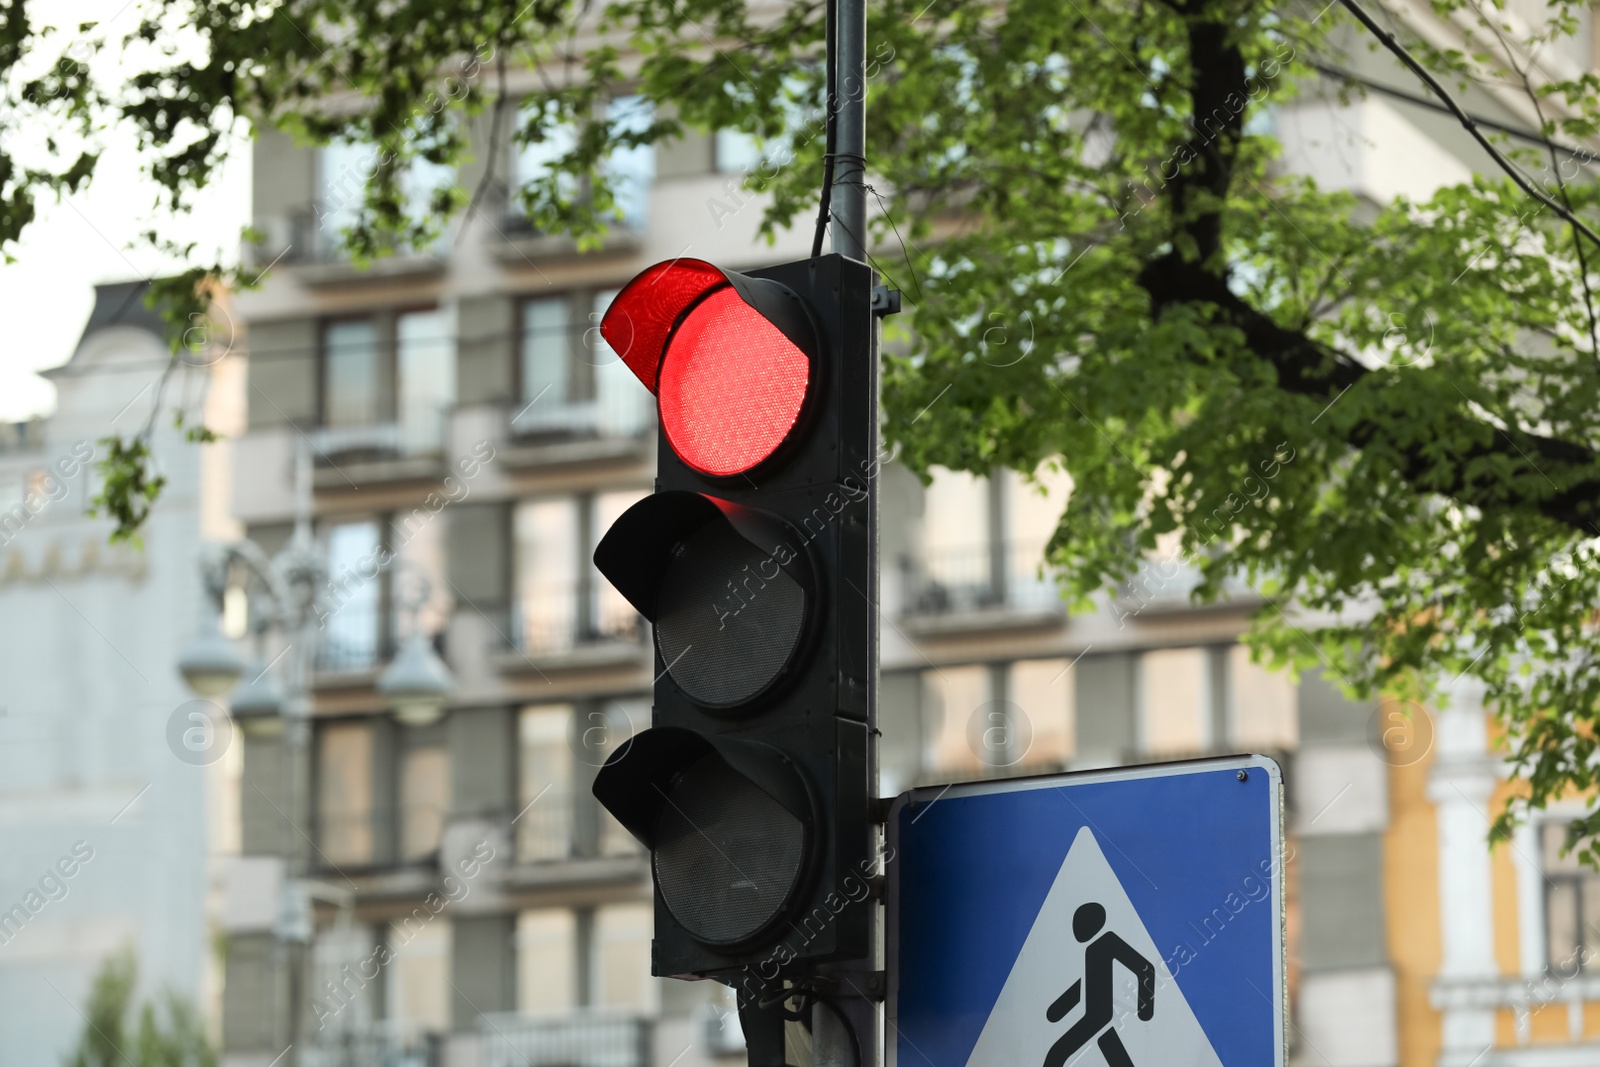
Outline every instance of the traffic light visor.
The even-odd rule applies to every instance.
[[[813,390],[818,346],[817,330],[799,297],[783,284],[719,269],[703,261],[682,259],[649,267],[623,288],[602,319],[601,334],[638,378],[657,395],[662,425],[674,453],[698,473],[727,478],[751,470],[773,455],[795,430]]]
[[[657,887],[671,914],[693,938],[714,945],[735,945],[757,936],[779,919],[803,882],[814,846],[815,807],[803,777],[793,763],[775,748],[756,742],[714,738],[683,728],[659,727],[644,731],[608,759],[594,780],[593,795],[651,851]]]
[[[786,524],[765,513],[696,493],[672,490],[640,500],[616,521],[597,546],[594,557],[597,568],[654,627],[655,638],[667,675],[688,698],[708,708],[738,709],[772,688],[785,674],[803,644],[816,610],[814,577],[801,540]]]

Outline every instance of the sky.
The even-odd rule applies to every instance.
[[[48,196],[41,201],[39,215],[12,253],[17,261],[0,267],[0,422],[17,421],[53,410],[55,388],[35,373],[69,360],[93,304],[94,284],[147,278],[178,267],[177,259],[129,248],[140,232],[153,228],[172,241],[199,241],[196,254],[209,261],[221,250],[226,262],[237,260],[240,232],[249,220],[249,154],[241,144],[218,180],[192,201],[193,210],[181,216],[153,209],[157,187],[141,170],[130,133],[115,129],[104,131],[106,149],[91,187],[58,203]],[[106,35],[116,40],[138,26],[143,0],[53,0],[28,4],[30,17],[68,27],[95,20]],[[102,56],[91,64],[96,77],[111,83],[123,68]],[[46,131],[21,131],[23,138]]]

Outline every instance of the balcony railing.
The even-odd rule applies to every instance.
[[[1431,1006],[1440,1011],[1476,1010],[1497,1012],[1509,1010],[1516,1046],[1527,1046],[1533,1042],[1532,1019],[1547,1010],[1561,1017],[1568,1040],[1592,1052],[1595,1046],[1588,1043],[1600,1036],[1586,1026],[1586,1010],[1600,1001],[1600,977],[1584,974],[1564,976],[1557,967],[1541,977],[1454,980],[1442,979],[1434,982],[1430,992]]]
[[[621,383],[631,388],[606,389],[600,396],[585,400],[564,400],[547,393],[522,405],[510,414],[507,425],[513,440],[530,440],[551,437],[639,438],[654,428],[654,418],[649,395],[633,381]]]
[[[323,426],[313,430],[311,438],[316,462],[330,466],[342,459],[397,459],[440,456],[446,444],[449,412],[432,406],[402,410],[399,418],[346,425]]]
[[[365,1026],[336,1029],[314,1035],[312,1047],[307,1048],[301,1061],[305,1067],[443,1067],[443,1035],[406,1030],[389,1023],[373,1023]]]
[[[485,1015],[480,1018],[480,1031],[483,1041],[482,1067],[650,1067],[651,1020],[635,1016],[594,1013],[545,1020],[514,1014]]]
[[[515,833],[516,858],[519,863],[546,862],[568,859],[574,852],[574,832],[572,799],[569,792],[551,789],[541,795],[517,817],[513,828]]]
[[[1046,571],[1042,572],[1043,543],[1033,542],[928,553],[919,558],[902,560],[905,589],[904,611],[909,616],[941,616],[992,611],[1043,613],[1063,610],[1057,583]]]
[[[319,811],[317,818],[317,844],[320,865],[360,867],[416,864],[431,862],[438,852],[448,813],[441,805],[419,803],[361,811]]]
[[[271,242],[287,249],[282,262],[300,265],[335,265],[349,262],[350,256],[345,246],[341,231],[349,222],[348,212],[341,212],[334,206],[313,202],[288,214],[285,226],[282,222],[271,235],[278,240]],[[395,257],[433,257],[443,255],[448,249],[448,239],[442,235],[432,243],[422,246],[401,248],[396,251]]]
[[[610,815],[592,801],[575,806],[569,785],[559,789],[552,788],[541,795],[517,817],[514,826],[517,863],[537,863],[561,861],[585,855],[607,857],[639,855],[642,849],[638,842]],[[588,820],[588,825],[579,825],[577,818]],[[579,846],[582,841],[593,841],[592,845]]]
[[[344,603],[330,611],[320,632],[315,657],[316,671],[330,673],[360,673],[376,669],[393,655],[395,645],[392,634],[385,632],[380,606],[369,602]]]
[[[547,586],[531,590],[510,607],[507,627],[503,631],[514,650],[531,657],[567,655],[585,647],[608,646],[642,646],[645,634],[644,622],[631,606],[615,598],[596,596],[592,587],[587,590],[574,583],[569,585]]]

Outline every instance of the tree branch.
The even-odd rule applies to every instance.
[[[1246,100],[1246,70],[1240,50],[1227,38],[1228,26],[1199,13],[1188,16],[1194,134],[1186,145],[1196,165],[1182,168],[1170,184],[1176,232],[1171,250],[1145,264],[1137,281],[1150,297],[1152,317],[1158,319],[1170,308],[1191,303],[1215,308],[1215,322],[1238,329],[1248,350],[1274,368],[1280,390],[1331,402],[1375,373],[1350,355],[1278,323],[1230,290],[1222,257],[1222,205],[1231,183],[1245,108],[1228,103]],[[1397,439],[1395,420],[1362,419],[1344,426],[1343,439],[1356,450],[1379,445],[1398,458],[1399,474],[1420,491],[1442,494],[1479,509],[1516,508],[1535,511],[1588,537],[1600,533],[1596,505],[1600,498],[1600,455],[1585,445],[1489,424],[1461,406],[1446,416],[1447,424],[1428,445]],[[1529,485],[1549,484],[1551,493],[1509,496],[1504,478],[1472,477],[1470,470],[1489,467],[1491,459],[1496,467],[1539,474]],[[1565,476],[1576,470],[1585,472],[1564,490],[1549,475]]]

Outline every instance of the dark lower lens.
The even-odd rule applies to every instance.
[[[807,598],[803,587],[779,567],[772,555],[764,552],[722,522],[712,522],[684,541],[664,576],[659,593],[656,638],[669,674],[690,699],[709,706],[728,707],[753,699],[778,678],[799,644],[806,618]]]
[[[779,917],[801,874],[806,842],[803,823],[748,779],[714,756],[696,762],[679,780],[661,814],[653,856],[658,888],[669,910],[691,936],[711,944],[733,944],[754,936]]]

